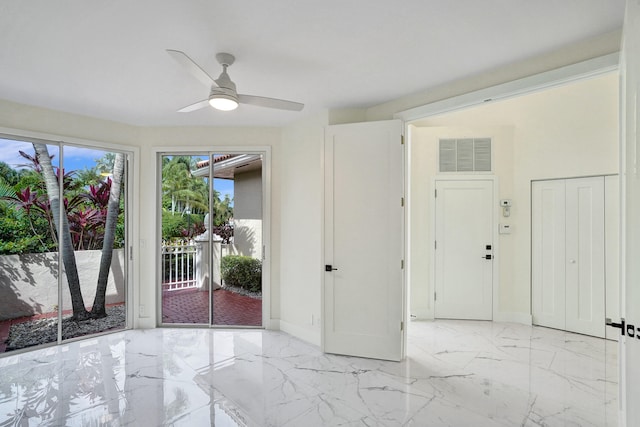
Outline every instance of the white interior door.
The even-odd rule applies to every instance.
[[[565,292],[566,310],[566,330],[599,337],[605,337],[605,295],[604,212],[604,177],[589,177],[591,178],[570,179],[566,180],[566,288]]]
[[[493,268],[493,180],[437,180],[435,186],[435,228],[436,232],[435,253],[435,318],[442,318],[492,320]]]
[[[620,341],[620,398],[622,413],[621,420],[626,421],[626,427],[640,426],[640,362],[640,272],[640,172],[640,150],[638,134],[640,113],[640,29],[640,0],[627,0],[621,57],[622,97],[622,145],[621,149],[623,178],[622,183],[623,204],[622,227],[623,234],[622,257],[623,261],[621,297],[622,316],[626,319],[625,338]]]
[[[605,337],[604,319],[605,315],[605,210],[604,176],[586,178],[539,181],[532,183],[532,311],[534,324],[600,337]]]
[[[402,359],[403,337],[404,260],[403,149],[401,142],[401,121],[390,121],[331,126],[327,128],[325,143],[325,263],[323,298],[323,348],[325,352],[390,360]]]
[[[549,181],[536,181],[532,183],[532,312],[534,324],[560,329],[565,329],[565,297],[566,255],[565,241],[566,237],[565,222],[565,180],[551,180]]]

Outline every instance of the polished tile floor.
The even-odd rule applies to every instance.
[[[126,331],[0,358],[0,425],[128,426],[406,426],[613,426],[617,424],[617,343],[543,328],[503,323],[464,321],[431,321],[410,323],[407,360],[398,363],[323,354],[317,348],[281,332],[255,330],[167,329]]]

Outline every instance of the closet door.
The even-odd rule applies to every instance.
[[[565,246],[566,231],[565,226],[565,180],[554,180],[550,181],[538,181],[532,182],[532,304],[533,324],[560,329],[565,329],[565,269],[566,265]]]
[[[566,330],[601,337],[605,335],[605,277],[604,202],[604,177],[592,177],[566,180],[566,310]]]

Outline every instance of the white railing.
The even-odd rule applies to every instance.
[[[162,246],[162,290],[177,290],[197,287],[195,267],[196,261],[196,246],[193,241],[184,241],[167,242],[163,241]]]

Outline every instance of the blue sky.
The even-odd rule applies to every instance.
[[[107,152],[95,149],[65,146],[64,151],[64,167],[65,171],[78,170],[95,166],[95,161],[103,156]],[[34,154],[32,143],[26,142],[9,140],[0,138],[0,161],[6,163],[13,168],[20,168],[18,166],[29,162],[19,155],[19,150],[23,151],[30,155]],[[214,187],[221,195],[222,200],[227,193],[233,200],[233,181],[229,180],[214,179]],[[52,162],[55,167],[59,165],[60,156],[56,145],[48,145],[49,153],[54,156]],[[200,156],[197,158],[206,159],[206,157]]]

